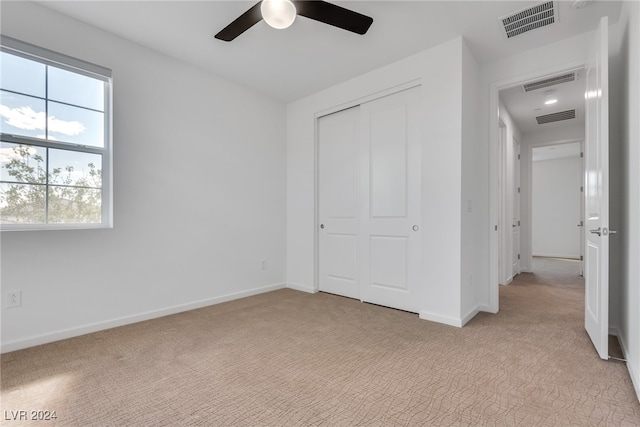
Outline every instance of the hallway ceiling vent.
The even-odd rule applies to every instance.
[[[524,92],[528,92],[552,86],[559,84],[570,82],[577,80],[579,76],[576,72],[573,72],[561,75],[560,75],[529,83],[523,85]]]
[[[558,8],[556,1],[547,1],[498,19],[505,34],[508,39],[532,30],[553,24],[558,20],[557,12]]]
[[[539,125],[544,124],[560,121],[572,119],[576,118],[576,111],[575,109],[539,116],[535,117]]]

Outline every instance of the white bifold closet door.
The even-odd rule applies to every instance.
[[[319,118],[319,290],[413,312],[419,312],[420,244],[420,137],[418,88],[413,88]]]

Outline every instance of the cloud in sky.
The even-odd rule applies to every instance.
[[[14,159],[19,160],[23,158],[20,154],[16,153],[12,147],[7,147],[5,148],[0,148],[0,164],[10,163],[9,162]],[[33,155],[37,154],[37,149],[34,147],[25,147],[29,155],[33,156]]]
[[[0,105],[0,117],[4,118],[5,122],[9,125],[24,130],[44,130],[44,126],[45,112],[35,112],[31,107],[27,106],[12,108],[5,105]],[[48,119],[48,124],[49,132],[61,133],[70,136],[76,136],[85,131],[86,129],[82,123],[77,121],[67,121],[58,119],[51,115]]]

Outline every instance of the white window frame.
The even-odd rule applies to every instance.
[[[98,154],[102,156],[101,171],[102,175],[101,202],[101,223],[54,223],[32,224],[0,224],[0,231],[51,230],[94,229],[113,228],[113,193],[112,164],[113,159],[112,130],[112,73],[110,69],[68,56],[5,36],[0,34],[0,51],[4,52],[47,65],[52,66],[103,81],[104,85],[104,147],[96,147],[22,136],[5,134],[0,135],[3,142],[20,144]]]

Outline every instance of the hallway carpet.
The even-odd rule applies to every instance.
[[[283,290],[1,355],[2,425],[111,426],[283,426],[314,425],[341,426],[438,426],[461,425],[542,426],[640,426],[640,406],[624,363],[600,361],[583,328],[583,285],[580,277],[554,266],[540,269],[534,274],[520,274],[511,285],[500,287],[500,314],[481,313],[462,329],[421,320],[416,315],[323,293],[312,295],[290,290]],[[15,421],[5,419],[21,410],[55,411],[57,418],[52,421]]]

